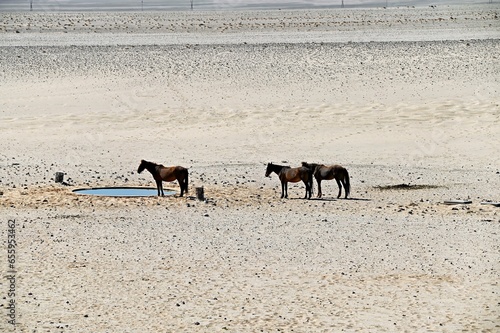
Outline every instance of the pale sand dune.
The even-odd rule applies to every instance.
[[[497,6],[418,9],[347,11],[315,11],[203,13],[204,26],[199,25],[197,13],[64,14],[1,14],[0,41],[0,208],[2,219],[17,219],[17,331],[125,332],[268,332],[272,331],[317,332],[495,332],[499,326],[499,208],[479,203],[484,200],[500,201],[500,124],[498,54]],[[142,158],[165,164],[179,164],[190,168],[190,196],[196,186],[205,186],[206,203],[187,198],[100,198],[74,195],[72,189],[89,186],[153,186],[151,175],[135,173]],[[342,164],[350,171],[353,200],[336,200],[337,186],[333,180],[322,183],[325,200],[300,200],[304,193],[303,184],[289,185],[290,200],[280,200],[278,177],[264,178],[265,164],[271,161],[295,166],[304,161]],[[449,199],[471,199],[471,205],[447,206],[441,203]],[[54,172],[63,171],[70,186],[55,185]],[[387,185],[424,185],[419,189],[382,189]],[[65,24],[75,31],[60,34]],[[7,228],[0,229],[0,237],[6,239]],[[2,318],[0,328],[12,329]],[[469,32],[461,41],[458,37],[461,30]],[[179,190],[176,182],[164,186]],[[325,43],[312,43],[310,35]]]

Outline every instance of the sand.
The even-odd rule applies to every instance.
[[[0,13],[0,196],[2,277],[10,274],[7,258],[8,221],[15,220],[16,250],[15,297],[8,296],[9,279],[0,280],[2,313],[8,313],[8,301],[16,300],[16,331],[27,332],[423,332],[496,332],[500,327],[499,250],[500,208],[480,202],[500,202],[499,7],[495,5],[355,10],[294,11],[94,13]],[[190,168],[190,191],[187,197],[104,198],[75,195],[73,189],[98,186],[155,186],[149,173],[136,174],[140,159]],[[323,199],[303,200],[304,184],[289,184],[289,200],[281,199],[278,176],[264,177],[267,162],[297,166],[303,161],[344,165],[351,175],[351,200],[338,199],[335,181],[323,181]],[[206,201],[197,201],[194,188],[204,186]],[[443,205],[444,200],[472,200],[468,205]],[[54,172],[65,172],[65,185],[54,183]],[[15,329],[2,314],[0,328]],[[164,186],[180,191],[176,182]]]

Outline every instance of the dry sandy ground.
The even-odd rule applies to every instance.
[[[16,299],[17,332],[457,332],[496,332],[500,328],[499,249],[500,208],[480,204],[484,200],[500,201],[499,7],[480,6],[381,10],[194,13],[146,13],[0,14],[0,202],[3,276],[8,275],[7,250],[8,219],[16,220],[16,296],[8,297],[9,280],[1,279],[1,329],[12,329],[5,316],[10,299]],[[196,186],[205,186],[206,202],[189,197],[141,198],[103,198],[74,195],[72,189],[90,186],[152,186],[151,175],[135,173],[141,159],[190,167],[190,196]],[[303,161],[342,164],[351,172],[352,200],[336,200],[337,188],[333,181],[323,183],[324,199],[302,200],[304,185],[289,185],[289,200],[280,200],[278,177],[264,178],[265,164],[270,161],[297,166]],[[472,204],[451,206],[441,204],[448,199],[471,199]],[[65,172],[66,186],[53,183],[56,171]],[[403,183],[417,186],[384,188]],[[164,185],[178,190],[177,183]]]

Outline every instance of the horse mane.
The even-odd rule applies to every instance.
[[[141,164],[143,162],[147,164],[154,165],[155,167],[157,166],[164,167],[164,165],[163,164],[159,164],[154,162],[143,160],[141,160]]]
[[[285,165],[276,164],[272,162],[269,162],[271,163],[267,163],[270,165],[283,168],[291,168],[291,166]]]
[[[322,166],[322,164],[314,163],[301,162],[302,166],[313,170],[313,171],[318,167]]]

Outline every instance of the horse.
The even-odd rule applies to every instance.
[[[177,180],[181,189],[180,197],[183,197],[184,192],[188,193],[188,169],[181,166],[176,166],[166,167],[160,164],[157,164],[143,160],[142,159],[137,172],[140,174],[146,168],[152,175],[156,183],[158,191],[158,196],[164,196],[163,187],[162,181],[172,181]]]
[[[281,182],[282,187],[282,191],[281,198],[288,198],[288,192],[287,194],[288,185],[287,187],[288,182],[296,182],[303,181],[306,187],[306,191],[304,199],[310,199],[312,195],[313,183],[313,177],[312,170],[305,167],[292,168],[288,166],[276,165],[272,163],[268,163],[265,175],[268,178],[272,172],[277,174]]]
[[[302,166],[310,169],[314,171],[314,177],[316,178],[318,186],[318,193],[317,197],[322,198],[321,183],[322,180],[328,180],[335,179],[338,185],[339,189],[337,198],[340,198],[343,185],[345,192],[346,200],[350,192],[350,180],[348,171],[343,167],[339,165],[328,165],[318,164],[312,163],[302,162]]]

